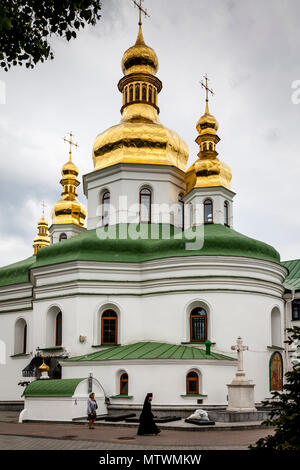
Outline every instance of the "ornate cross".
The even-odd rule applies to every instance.
[[[69,160],[71,161],[72,147],[72,145],[78,148],[78,144],[74,143],[72,139],[73,135],[71,131],[69,134],[70,138],[69,140],[64,137],[64,141],[70,144],[69,156]]]
[[[243,343],[242,338],[239,336],[237,339],[237,344],[233,346],[231,346],[231,349],[237,351],[238,361],[238,365],[237,369],[239,371],[237,372],[245,370],[243,368],[243,353],[244,351],[249,349],[249,347],[248,346],[244,346]]]
[[[44,201],[42,201],[41,206],[42,204],[43,215],[44,217],[44,210],[46,206],[46,205]]]
[[[145,0],[139,0],[139,2],[138,4],[136,0],[132,0],[135,6],[137,6],[139,9],[139,23],[138,23],[141,27],[142,23],[141,19],[141,15],[143,12],[146,18],[146,16],[150,17],[150,16],[147,11],[147,10],[142,8],[142,2]]]
[[[199,82],[204,89],[205,87],[206,93],[206,111],[208,114],[208,104],[209,98],[208,100],[208,95],[209,91],[213,96],[214,94],[213,90],[208,87],[208,83],[209,77],[208,79],[207,73],[203,78],[205,79],[205,83],[202,81]]]

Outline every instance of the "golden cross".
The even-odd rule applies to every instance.
[[[198,83],[202,84],[200,85],[206,89],[206,109],[208,113],[208,92],[210,92],[213,96],[214,94],[213,90],[208,87],[208,79],[209,81],[207,74],[203,77],[205,79],[205,83],[202,81]]]
[[[145,0],[139,0],[139,5],[136,0],[132,0],[135,6],[137,6],[139,9],[139,23],[137,23],[141,26],[142,24],[141,15],[143,11],[144,15],[150,17],[150,16],[147,11],[147,10],[142,8],[142,2]]]
[[[78,148],[78,144],[74,143],[72,139],[73,135],[71,131],[69,134],[70,138],[70,140],[69,140],[64,137],[64,141],[70,144],[69,156],[69,160],[71,161],[72,147],[72,145]]]
[[[45,202],[43,200],[41,204],[42,205],[43,211],[43,217],[44,215],[44,210],[46,206]]]

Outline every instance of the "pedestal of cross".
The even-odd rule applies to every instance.
[[[237,351],[237,371],[235,376],[231,383],[232,384],[227,384],[228,390],[228,404],[227,411],[250,412],[256,411],[255,405],[254,394],[254,390],[255,384],[253,384],[251,380],[246,379],[246,376],[243,365],[243,355],[244,351],[249,350],[248,346],[243,345],[242,337],[238,336],[236,345],[232,346],[231,345],[231,349]]]

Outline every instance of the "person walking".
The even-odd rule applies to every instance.
[[[96,418],[96,410],[98,407],[97,403],[95,399],[95,395],[93,392],[89,394],[88,405],[87,411],[89,424],[89,429],[94,429],[93,424]]]
[[[152,412],[151,411],[151,402],[153,397],[153,393],[148,393],[145,398],[142,412],[139,419],[139,426],[137,434],[139,435],[152,434],[158,435],[161,431],[160,430],[156,425],[154,421]]]

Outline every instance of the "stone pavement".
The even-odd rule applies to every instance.
[[[181,431],[161,428],[161,434],[157,436],[137,436],[135,427],[108,426],[99,424],[94,430],[89,430],[87,424],[77,424],[25,423],[9,422],[9,414],[5,421],[0,422],[0,450],[69,450],[73,449],[80,450],[160,450],[205,450],[246,450],[251,443],[255,443],[258,439],[272,433],[272,429],[225,430],[219,429],[209,432],[198,432],[187,430]],[[0,415],[0,420],[4,418]]]

